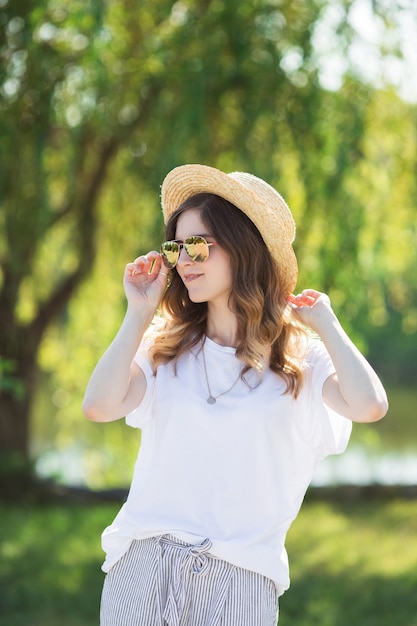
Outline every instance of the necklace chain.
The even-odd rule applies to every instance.
[[[202,350],[202,357],[203,363],[206,382],[209,395],[207,399],[207,403],[211,404],[215,404],[218,398],[230,392],[235,387],[238,382],[240,378],[240,371],[237,378],[234,382],[231,387],[226,390],[215,396],[212,394],[209,382],[206,363],[205,356],[204,345],[203,343]]]

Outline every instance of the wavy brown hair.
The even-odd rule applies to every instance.
[[[190,197],[170,217],[166,227],[166,240],[175,240],[177,222],[180,215],[190,209],[197,209],[204,224],[215,240],[229,254],[233,278],[229,304],[237,319],[238,338],[235,355],[243,362],[242,377],[251,369],[262,372],[266,364],[286,381],[287,390],[297,397],[302,383],[302,371],[300,365],[300,346],[305,342],[299,341],[306,333],[299,325],[289,321],[287,300],[283,293],[273,260],[259,232],[252,221],[241,210],[217,195],[204,193]],[[204,339],[207,325],[207,303],[195,303],[190,300],[187,289],[175,269],[161,303],[161,310],[166,323],[157,334],[150,352],[155,369],[161,363],[173,360],[175,365],[180,356]]]

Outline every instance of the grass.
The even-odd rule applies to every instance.
[[[387,501],[337,503],[319,502],[305,505],[289,532],[287,546],[290,557],[292,580],[291,589],[281,598],[281,611],[280,626],[399,626],[417,626],[417,501],[397,500]]]
[[[0,556],[0,623],[6,626],[85,626],[98,624],[97,612],[103,578],[100,568],[103,557],[100,544],[100,534],[104,526],[109,523],[117,510],[118,506],[50,506],[28,509],[9,506],[0,506],[1,533]]]
[[[291,589],[281,598],[279,626],[417,626],[417,500],[396,499],[383,501],[332,503],[325,501],[307,501],[290,531],[287,544],[290,557],[292,580]],[[55,505],[34,508],[0,505],[0,624],[7,626],[97,626],[99,602],[102,584],[100,532],[111,521],[119,507],[113,504],[95,505]]]

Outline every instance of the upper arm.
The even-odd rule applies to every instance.
[[[341,393],[336,373],[332,373],[325,381],[323,385],[322,396],[323,394],[323,400],[327,406],[343,417],[354,420],[350,413],[351,411],[350,407],[343,397]]]
[[[129,387],[122,404],[121,411],[123,417],[138,407],[142,401],[145,395],[147,387],[146,377],[144,372],[133,360],[131,368]]]

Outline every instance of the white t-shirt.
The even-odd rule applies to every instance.
[[[135,360],[145,374],[147,382],[146,394],[140,406],[125,418],[128,425],[142,429],[141,443],[128,498],[111,526],[104,531],[102,541],[107,557],[102,568],[106,573],[128,549],[132,540],[170,534],[187,542],[196,543],[208,538],[212,541],[212,554],[235,565],[257,572],[273,580],[280,595],[289,587],[289,571],[287,555],[284,545],[287,531],[298,512],[318,462],[326,456],[344,452],[351,432],[351,422],[326,407],[322,399],[322,384],[335,369],[321,341],[312,340],[307,358],[304,383],[297,399],[285,391],[285,381],[268,369],[259,385],[252,389],[241,380],[214,404],[207,404],[208,393],[200,346],[178,359],[176,376],[172,364],[160,365],[154,377],[145,347],[138,350]],[[207,338],[204,347],[209,383],[214,397],[230,388],[238,376],[241,366],[233,348],[221,346]]]

